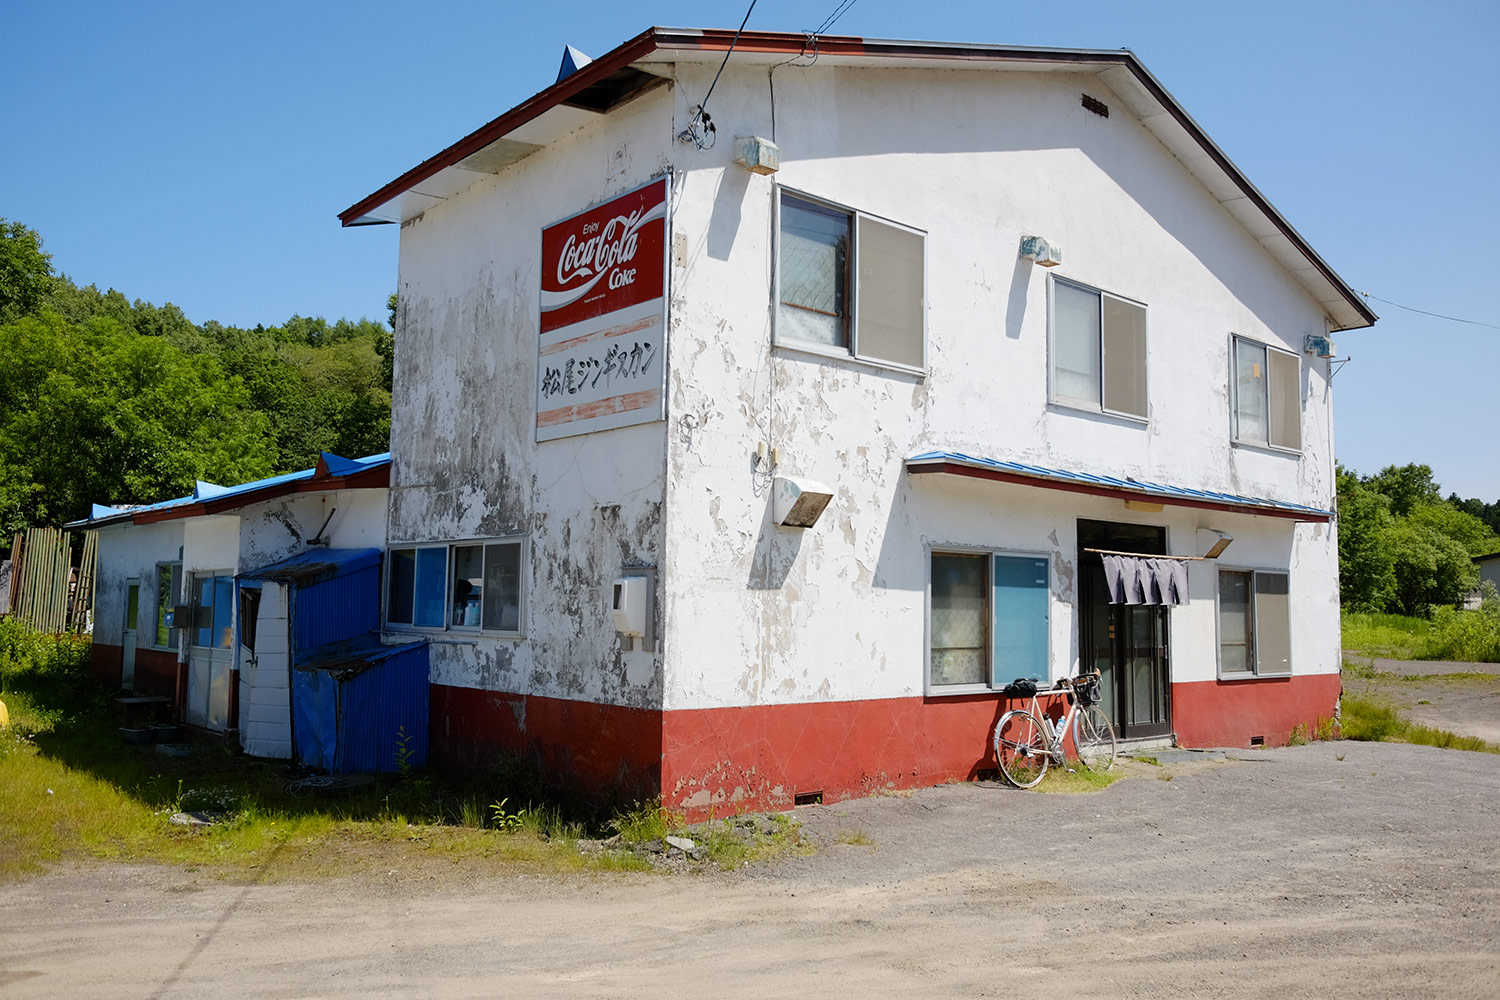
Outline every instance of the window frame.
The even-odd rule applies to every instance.
[[[1150,423],[1150,308],[1146,303],[1061,275],[1049,274],[1047,286],[1047,401],[1049,406],[1085,413],[1102,415],[1144,427]],[[1097,390],[1098,402],[1093,404],[1070,397],[1059,397],[1057,385],[1058,336],[1057,327],[1056,287],[1059,283],[1098,296],[1100,323],[1098,342],[1099,368]],[[1106,336],[1103,326],[1103,307],[1106,298],[1138,308],[1143,312],[1143,398],[1145,414],[1137,414],[1105,407],[1105,385],[1107,378]]]
[[[1040,560],[1046,563],[1047,580],[1045,591],[1047,614],[1044,682],[1050,682],[1053,664],[1053,604],[1052,581],[1054,568],[1051,553],[1045,551],[960,545],[929,545],[925,547],[926,580],[923,643],[923,697],[971,696],[977,694],[998,694],[1013,678],[1000,680],[994,677],[994,654],[995,648],[994,617],[995,557]],[[984,681],[955,684],[933,684],[932,676],[933,557],[942,555],[985,556],[984,613]]]
[[[1215,641],[1216,675],[1218,680],[1227,682],[1263,679],[1281,679],[1294,676],[1291,635],[1291,608],[1293,604],[1291,586],[1291,574],[1289,569],[1271,569],[1226,565],[1216,566],[1215,581]],[[1248,640],[1252,650],[1251,667],[1248,671],[1226,670],[1223,662],[1222,597],[1222,584],[1221,577],[1222,573],[1239,573],[1249,576],[1250,628]],[[1261,644],[1259,640],[1261,629],[1259,616],[1258,579],[1263,576],[1274,576],[1284,578],[1287,588],[1287,605],[1286,628],[1288,652],[1286,671],[1264,669],[1260,662]]]
[[[1301,455],[1303,451],[1302,419],[1303,415],[1303,376],[1301,356],[1295,352],[1246,335],[1231,333],[1228,363],[1228,378],[1230,409],[1230,439],[1234,445],[1268,450],[1284,454]],[[1267,434],[1265,441],[1242,437],[1240,430],[1240,397],[1238,352],[1241,342],[1263,349],[1266,353],[1266,368],[1264,406]],[[1298,443],[1296,447],[1273,443],[1271,439],[1273,419],[1272,380],[1270,376],[1271,356],[1273,352],[1291,359],[1297,373],[1296,400]]]
[[[153,592],[154,612],[150,648],[155,650],[176,651],[180,648],[183,627],[175,625],[168,628],[168,645],[159,645],[156,641],[160,630],[165,627],[164,616],[184,601],[182,590],[183,572],[181,559],[155,562],[153,577]],[[171,604],[162,605],[160,590],[161,573],[164,568],[169,572],[168,585],[171,589],[171,574],[175,568],[178,585],[171,594]],[[170,644],[170,631],[178,631],[178,644]]]
[[[382,629],[389,632],[444,633],[524,639],[527,608],[529,553],[526,533],[442,541],[408,541],[388,544],[382,570],[381,613]],[[488,547],[498,545],[515,545],[517,552],[517,624],[514,630],[483,627],[483,605],[481,601],[481,625],[454,625],[452,620],[454,549],[479,546],[481,578],[485,575]],[[391,580],[394,564],[393,553],[404,550],[415,552],[437,549],[444,552],[442,623],[437,625],[415,624],[417,592],[413,586],[411,622],[392,622],[390,616]]]
[[[878,368],[925,376],[928,371],[928,312],[929,234],[925,230],[789,187],[778,185],[774,189],[772,220],[772,342],[775,347],[823,357],[852,361]],[[818,208],[847,215],[850,228],[850,242],[844,278],[847,313],[845,320],[845,346],[837,347],[788,336],[781,329],[782,220],[783,204],[787,196]],[[861,240],[861,223],[866,220],[920,236],[922,241],[921,278],[922,296],[920,341],[922,361],[919,367],[860,353],[859,339],[859,251]]]

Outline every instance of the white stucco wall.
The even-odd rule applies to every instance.
[[[660,702],[660,660],[654,652],[622,652],[608,614],[609,584],[627,564],[660,564],[666,425],[658,422],[536,444],[535,431],[540,233],[543,227],[634,188],[666,170],[672,150],[672,87],[664,84],[495,176],[478,174],[471,189],[402,226],[392,429],[391,544],[524,536],[523,638],[431,632],[431,679],[439,684],[640,706]]]
[[[1327,368],[1301,354],[1303,336],[1325,331],[1322,309],[1092,75],[818,68],[777,71],[775,112],[782,167],[773,180],[730,165],[732,142],[705,153],[680,149],[670,358],[666,648],[668,709],[911,695],[923,692],[927,551],[947,544],[1052,553],[1052,673],[1067,673],[1076,661],[1076,520],[1081,517],[1165,525],[1173,553],[1192,553],[1196,526],[1215,526],[1236,535],[1226,565],[1292,570],[1294,671],[1308,673],[1338,670],[1336,558],[1330,527],[1178,508],[1142,517],[1115,500],[984,483],[910,482],[902,459],[934,449],[1328,507],[1334,489]],[[774,191],[776,183],[926,231],[928,373],[923,377],[771,346]],[[1146,424],[1048,406],[1047,271],[1017,258],[1026,234],[1041,234],[1064,249],[1058,274],[1147,304],[1150,419]],[[1299,457],[1230,444],[1229,347],[1233,332],[1288,349],[1303,359],[1303,452]],[[833,485],[836,498],[818,526],[805,532],[770,525],[766,481],[750,462],[760,441],[779,449],[781,471]],[[1173,680],[1211,680],[1216,670],[1214,575],[1201,564],[1193,572],[1194,603],[1172,611]],[[719,135],[771,133],[765,71],[728,69],[714,94]],[[678,81],[677,115],[683,125],[713,69],[691,68]],[[1080,108],[1081,91],[1112,103],[1119,111],[1106,120]]]
[[[125,617],[126,581],[134,577],[141,582],[138,610],[138,647],[154,646],[157,605],[155,572],[157,563],[176,561],[184,541],[183,521],[170,521],[144,525],[121,525],[100,529],[98,536],[98,564],[94,605],[94,642],[114,646],[121,645]]]

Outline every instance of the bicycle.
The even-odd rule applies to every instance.
[[[998,721],[994,730],[993,743],[1000,770],[1008,782],[1019,788],[1032,788],[1041,781],[1050,765],[1067,767],[1067,742],[1070,732],[1077,758],[1088,770],[1101,773],[1113,767],[1116,753],[1116,738],[1110,719],[1097,705],[1100,696],[1101,678],[1097,670],[1070,681],[1065,678],[1049,689],[1038,689],[1033,681],[1018,681],[1004,689],[1008,693],[1014,693],[1020,684],[1022,695],[1029,693],[1031,701],[1027,708],[1008,711]],[[1039,708],[1039,696],[1063,695],[1066,699],[1064,712],[1056,724]]]

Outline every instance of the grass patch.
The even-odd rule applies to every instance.
[[[483,772],[447,773],[408,767],[341,798],[309,796],[290,784],[286,763],[252,759],[229,747],[207,747],[197,756],[170,759],[147,747],[122,746],[114,715],[113,694],[95,689],[87,674],[88,642],[32,635],[0,619],[0,676],[12,726],[0,730],[0,883],[26,877],[62,861],[99,860],[193,866],[221,878],[259,880],[459,869],[466,873],[650,870],[650,861],[626,850],[579,851],[579,839],[615,830],[625,840],[660,838],[681,828],[681,820],[654,803],[613,811],[607,805],[549,794],[536,767],[524,758],[499,757]],[[751,830],[735,827],[698,833],[708,862],[730,867],[805,846],[798,825],[786,817],[756,819]],[[172,813],[197,810],[214,813],[220,821],[200,830],[171,823]]]
[[[1464,736],[1432,727],[1416,724],[1405,718],[1394,704],[1379,698],[1345,694],[1341,701],[1341,731],[1346,740],[1410,743],[1444,748],[1493,753],[1500,753],[1500,748],[1476,737]]]
[[[835,843],[843,845],[858,846],[875,846],[875,842],[866,831],[859,829],[842,830],[835,838]]]
[[[1482,610],[1462,611],[1451,608],[1436,609],[1429,633],[1417,650],[1416,659],[1473,662],[1500,662],[1500,606],[1491,606]]]
[[[1097,772],[1081,766],[1075,767],[1072,771],[1058,767],[1050,767],[1040,784],[1034,787],[1036,791],[1051,793],[1068,794],[1090,793],[1101,790],[1123,777],[1123,769],[1117,761],[1115,766],[1106,772]]]
[[[1418,653],[1431,634],[1432,624],[1427,619],[1399,615],[1352,612],[1345,611],[1341,614],[1342,644],[1344,649],[1361,653],[1366,656],[1399,659],[1419,659]]]

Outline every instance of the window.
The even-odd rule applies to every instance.
[[[917,230],[783,191],[779,199],[779,222],[776,330],[777,342],[828,353],[845,354],[876,363],[920,370],[925,366],[925,234]]]
[[[193,578],[192,606],[193,618],[190,635],[193,646],[209,648],[230,648],[232,639],[235,585],[232,575],[195,574]]]
[[[180,596],[182,584],[182,565],[175,563],[157,563],[156,568],[156,625],[153,644],[158,648],[176,649],[179,643],[180,629],[169,625],[169,619]]]
[[[1236,336],[1232,338],[1233,350],[1233,437],[1238,442],[1294,451],[1301,449],[1300,358],[1292,353]]]
[[[1262,571],[1221,569],[1218,574],[1220,670],[1221,677],[1274,676],[1290,674],[1289,596],[1289,577],[1287,573]]]
[[[520,631],[520,588],[521,539],[390,549],[388,561],[386,621],[390,624],[429,628],[467,629],[516,633]]]
[[[1048,560],[1044,557],[934,551],[931,556],[928,688],[937,693],[953,693],[1001,687],[1016,677],[1049,677],[1048,615],[1049,611]]]
[[[1051,332],[1050,355],[1051,400],[1056,403],[1145,420],[1148,416],[1147,389],[1146,310],[1143,305],[1057,277],[1051,281]]]

